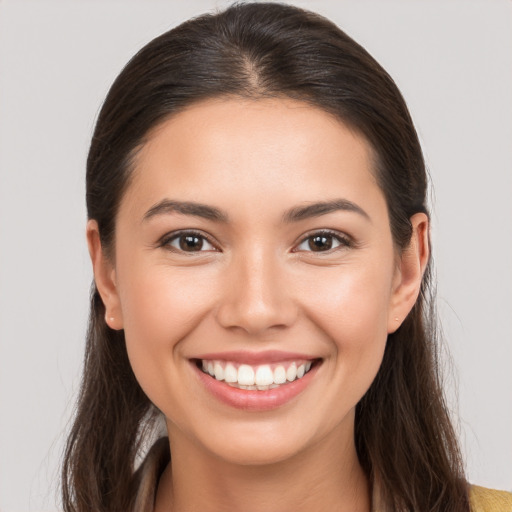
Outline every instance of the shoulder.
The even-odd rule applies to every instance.
[[[470,488],[470,496],[471,512],[512,512],[512,493],[505,491],[490,489],[473,485]]]

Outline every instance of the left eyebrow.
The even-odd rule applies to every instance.
[[[218,222],[227,223],[228,221],[228,217],[226,213],[215,207],[195,202],[185,202],[167,199],[164,199],[150,208],[145,214],[142,221],[146,221],[153,217],[158,215],[176,213],[195,216]]]
[[[283,223],[291,223],[331,213],[337,211],[346,211],[356,213],[371,221],[370,216],[358,205],[346,199],[336,199],[331,201],[314,203],[306,206],[294,207],[283,214]]]

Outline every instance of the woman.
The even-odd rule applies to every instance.
[[[429,301],[429,218],[426,203],[426,173],[420,146],[405,104],[393,81],[368,53],[331,23],[311,13],[278,4],[244,4],[215,15],[194,19],[152,41],[133,58],[113,85],[100,114],[89,153],[87,174],[88,240],[95,277],[84,377],[76,420],[69,439],[63,471],[65,510],[406,510],[459,511],[478,510],[481,493],[469,490],[437,375],[435,332]],[[160,418],[165,418],[166,436],[155,442]],[[506,507],[510,496],[491,494]]]

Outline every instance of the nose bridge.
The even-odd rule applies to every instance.
[[[257,334],[273,327],[283,327],[289,325],[295,317],[295,309],[291,295],[284,285],[285,279],[283,264],[278,257],[275,251],[261,243],[241,251],[234,256],[227,272],[229,284],[226,288],[219,310],[218,320],[223,326],[233,328],[238,327],[251,334]]]

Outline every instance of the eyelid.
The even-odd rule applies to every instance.
[[[315,254],[329,254],[343,248],[349,248],[354,246],[354,240],[350,236],[345,233],[330,229],[317,229],[312,231],[301,236],[299,243],[295,244],[294,248],[291,252],[307,252]],[[296,248],[309,239],[315,236],[319,236],[320,235],[328,235],[340,242],[340,247],[336,247],[325,251],[307,251],[299,250]]]
[[[301,236],[301,237],[292,250],[292,252],[308,252],[318,254],[329,254],[345,247],[354,247],[354,239],[345,233],[330,229],[316,229]],[[189,251],[185,251],[169,246],[170,242],[175,240],[183,235],[193,235],[202,238],[212,245],[217,252],[222,252],[211,236],[206,233],[196,229],[183,229],[167,233],[158,240],[157,246],[182,254],[191,255],[206,252],[211,252],[211,250]],[[332,237],[340,243],[340,247],[336,247],[325,251],[309,251],[299,250],[296,248],[313,236],[318,236],[320,235],[327,235]]]
[[[187,255],[188,256],[200,253],[207,252],[212,252],[212,250],[188,251],[184,251],[176,248],[169,245],[170,243],[178,238],[183,235],[191,235],[196,236],[202,238],[212,245],[217,252],[221,252],[219,248],[217,243],[213,240],[211,236],[199,230],[193,229],[183,229],[167,233],[160,238],[157,243],[157,247],[166,248],[174,252]]]

